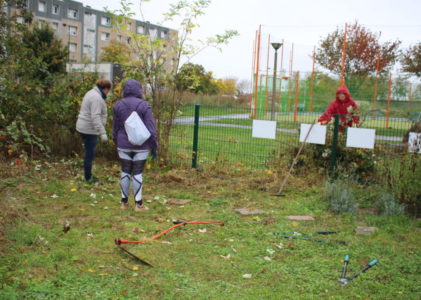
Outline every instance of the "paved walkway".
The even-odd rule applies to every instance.
[[[234,128],[247,129],[252,129],[252,126],[245,125],[231,124],[220,123],[206,122],[207,121],[214,121],[222,119],[248,119],[249,114],[231,114],[227,115],[201,116],[199,118],[200,125],[220,127]],[[376,135],[375,139],[383,141],[402,141],[403,137],[396,136],[392,136]],[[187,117],[181,118],[176,119],[174,123],[177,124],[190,125],[194,124],[194,117]],[[296,129],[277,128],[277,131],[287,133],[298,134],[300,130]]]

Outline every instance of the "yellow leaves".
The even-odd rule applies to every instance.
[[[25,265],[28,264],[28,260],[23,260],[22,263],[23,264]]]
[[[75,188],[71,188],[70,191],[72,192],[76,192],[78,190]]]
[[[139,267],[137,266],[133,266],[132,269],[134,271],[138,271],[139,269]]]
[[[90,269],[85,270],[89,273],[95,273],[95,270],[91,269]]]
[[[149,163],[146,164],[146,169],[149,169],[147,170],[151,169],[151,164]]]
[[[12,149],[8,149],[7,153],[10,155],[12,155],[14,151]]]
[[[268,170],[266,171],[268,175],[273,175],[274,174],[272,170]]]

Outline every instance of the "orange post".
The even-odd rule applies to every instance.
[[[293,43],[292,45],[290,57],[289,72],[289,77],[288,94],[287,105],[287,109],[288,113],[290,111],[291,103],[292,78],[293,74],[292,75],[293,63],[294,45]]]
[[[281,112],[282,108],[282,76],[283,78],[282,73],[283,62],[284,44],[284,38],[282,41],[281,51],[280,68],[279,75],[280,73],[280,79],[279,96],[279,101],[280,105],[279,106]]]
[[[299,71],[297,71],[296,74],[295,94],[295,98],[294,113],[294,122],[298,121],[297,120],[298,105],[299,87]]]
[[[309,111],[312,112],[313,110],[313,96],[314,80],[315,72],[314,74],[315,58],[315,51],[316,47],[314,45],[313,55],[312,70],[311,81],[310,92],[309,107]]]
[[[380,49],[379,49],[377,62],[376,67],[376,73],[374,89],[373,107],[373,113],[374,113],[376,109],[377,95],[378,83],[378,79],[380,64]]]
[[[255,120],[257,116],[257,112],[258,94],[258,90],[259,72],[260,52],[260,48],[261,30],[261,25],[259,25],[259,29],[257,42],[257,46],[256,53],[257,51],[256,58],[256,74],[255,79],[256,77],[255,84],[255,101],[254,114],[254,118]]]
[[[386,118],[386,126],[384,127],[388,128],[389,127],[389,123],[390,109],[391,96],[392,80],[391,73],[388,74],[390,74],[389,76],[388,93],[387,101]]]
[[[341,86],[345,85],[344,72],[345,67],[346,49],[347,31],[347,24],[345,23],[344,39],[343,43],[342,56],[341,75],[341,79],[340,84]]]
[[[265,83],[266,89],[265,106],[265,113],[267,110],[268,100],[269,94],[268,83],[269,69],[269,65],[270,47],[270,35],[269,33],[268,40],[267,58],[266,75],[266,85]]]
[[[250,99],[250,108],[253,109],[253,103],[254,87],[253,82],[254,84],[255,68],[255,61],[256,43],[256,39],[254,39],[253,42],[252,59],[252,63],[251,78],[251,82]],[[256,33],[257,35],[257,30]]]
[[[408,102],[412,102],[412,83],[410,83],[409,88]]]

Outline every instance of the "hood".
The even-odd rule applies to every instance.
[[[129,79],[124,85],[123,92],[123,96],[124,98],[129,97],[133,97],[137,98],[142,99],[142,89],[140,84],[137,80],[133,79]]]
[[[338,97],[339,92],[340,93],[344,93],[346,97],[345,101],[344,102],[350,101],[351,100],[350,93],[347,87],[346,86],[342,86],[338,88],[336,92],[336,100],[342,102]]]

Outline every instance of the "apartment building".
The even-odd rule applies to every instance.
[[[62,40],[63,44],[67,45],[69,52],[69,61],[74,62],[80,62],[84,61],[97,62],[103,48],[107,46],[114,40],[129,43],[131,42],[130,37],[125,36],[113,30],[110,16],[106,12],[97,10],[76,1],[42,0],[27,0],[27,9],[33,13],[35,21],[49,23],[55,31],[58,38]],[[168,40],[170,43],[177,38],[177,31],[147,22],[131,19],[127,25],[130,30],[139,34],[151,35],[153,37]],[[18,14],[16,8],[10,7],[8,9],[10,14]],[[23,22],[23,18],[18,18],[16,22]]]

